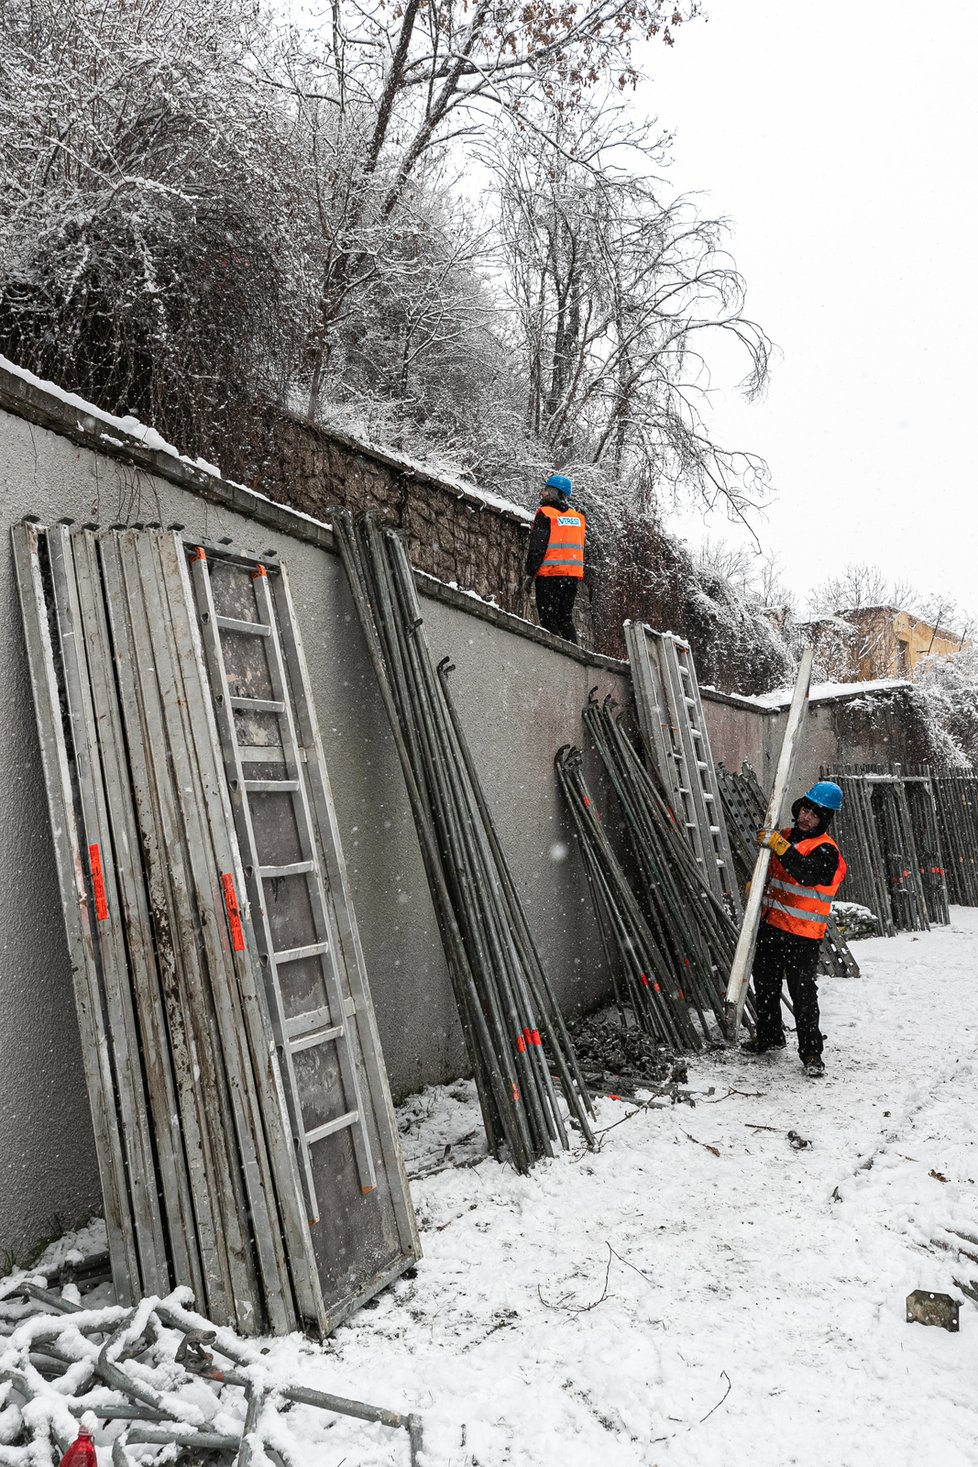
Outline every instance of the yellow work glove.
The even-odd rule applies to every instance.
[[[759,846],[766,847],[773,851],[779,857],[783,856],[790,848],[790,843],[777,831],[770,831],[762,829],[757,834],[757,842]]]

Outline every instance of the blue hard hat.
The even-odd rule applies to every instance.
[[[843,804],[843,791],[836,783],[829,781],[818,781],[804,795],[805,799],[823,808],[835,811],[840,810]]]
[[[564,475],[557,473],[552,473],[546,481],[546,487],[553,488],[569,499],[572,495],[572,482],[570,478]]]

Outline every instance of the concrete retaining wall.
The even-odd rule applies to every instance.
[[[256,555],[275,551],[288,568],[303,635],[388,1070],[395,1097],[464,1072],[465,1054],[400,770],[345,580],[326,527],[153,449],[11,373],[0,371],[0,719],[0,799],[7,847],[0,868],[0,1169],[0,1247],[25,1255],[44,1236],[76,1222],[100,1206],[94,1147],[79,1054],[79,1040],[11,555],[8,528],[25,516],[102,523],[178,522],[189,538],[214,545],[226,537]],[[454,693],[534,934],[565,1013],[594,1006],[607,996],[610,984],[594,925],[586,883],[558,795],[551,761],[558,746],[581,739],[580,711],[592,686],[628,705],[628,665],[567,647],[528,623],[420,576],[427,634],[436,658],[452,656]],[[715,757],[735,769],[746,759],[769,782],[783,715],[747,700],[706,693],[704,705]],[[847,722],[839,707],[815,711],[803,778],[815,778],[819,761],[841,757]],[[865,716],[862,736],[850,717],[846,759],[898,758],[899,733]],[[585,763],[592,790],[614,834],[616,813],[598,770]]]
[[[14,379],[0,410],[0,672],[5,696],[0,702],[0,805],[5,817],[6,852],[0,867],[0,960],[4,997],[0,1033],[0,1246],[24,1254],[43,1235],[77,1221],[100,1204],[71,983],[8,531],[20,519],[181,523],[188,538],[214,544],[226,537],[257,555],[273,549],[288,568],[300,619],[388,1069],[395,1097],[464,1072],[465,1058],[447,973],[396,754],[343,573],[327,529],[111,433],[112,443],[100,437],[106,427]],[[568,651],[543,632],[422,577],[426,630],[435,656],[452,655],[454,692],[532,926],[562,1005],[568,1013],[602,1000],[609,982],[590,913],[586,886],[557,790],[551,761],[559,745],[580,740],[580,710],[594,684],[624,702],[629,688],[622,664]]]

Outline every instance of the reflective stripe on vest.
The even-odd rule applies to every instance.
[[[762,916],[769,924],[791,934],[815,940],[822,940],[831,910],[831,901],[847,872],[847,865],[832,837],[824,833],[798,842],[793,848],[804,857],[823,844],[831,845],[838,853],[837,868],[831,885],[805,886],[795,880],[773,854],[770,864]],[[786,837],[790,834],[790,828],[781,833]]]
[[[561,576],[584,578],[584,550],[586,525],[584,515],[577,511],[561,511],[552,506],[541,506],[539,511],[547,516],[550,523],[550,533],[547,549],[537,576]]]

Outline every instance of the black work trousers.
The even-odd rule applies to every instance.
[[[535,595],[537,611],[541,627],[574,644],[578,644],[578,637],[573,623],[572,614],[580,578],[564,576],[538,576],[535,580]]]
[[[820,1031],[817,980],[820,940],[798,937],[763,922],[760,929],[753,967],[753,980],[757,1025],[757,1040],[771,1046],[784,1045],[784,1032],[781,1014],[782,983],[786,982],[794,1011],[799,1055],[805,1060],[822,1055],[823,1037]]]

